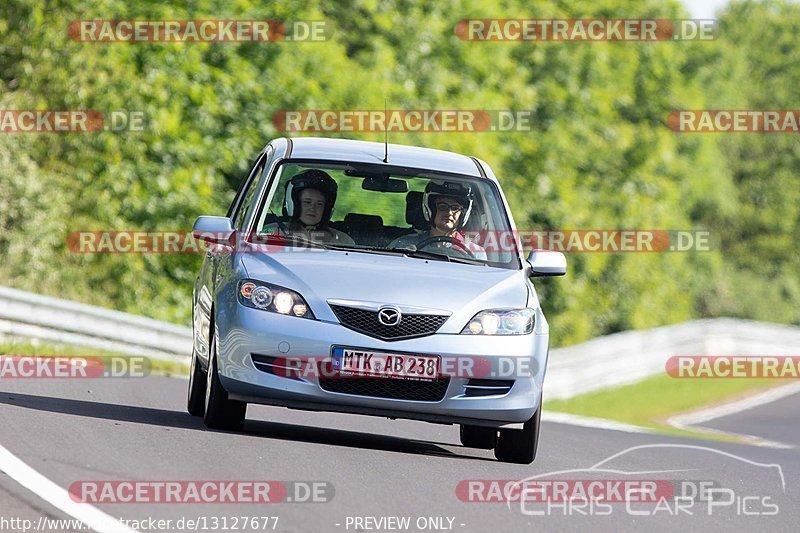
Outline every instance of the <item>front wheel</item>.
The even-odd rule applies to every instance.
[[[515,429],[500,429],[496,447],[495,448],[495,456],[499,461],[511,463],[524,464],[531,464],[535,459],[538,446],[538,440],[540,431],[540,417],[542,408],[541,401],[539,407],[533,417],[526,422],[521,430]]]
[[[244,423],[247,403],[229,399],[228,394],[223,387],[218,375],[217,362],[216,340],[212,339],[210,346],[206,389],[204,422],[206,426],[211,429],[238,431],[242,429]]]

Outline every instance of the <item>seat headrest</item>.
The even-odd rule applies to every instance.
[[[423,192],[419,191],[409,191],[406,196],[406,208],[405,219],[407,223],[417,230],[424,230],[429,229],[429,223],[425,220],[422,208]]]

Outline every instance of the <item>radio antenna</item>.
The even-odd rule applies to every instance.
[[[388,119],[387,104],[387,100],[385,97],[384,102],[384,115],[385,137],[385,156],[383,160],[384,163],[388,163]]]

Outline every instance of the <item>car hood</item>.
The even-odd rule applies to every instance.
[[[293,289],[303,295],[318,318],[336,320],[325,302],[335,299],[431,308],[470,318],[478,311],[498,307],[523,307],[527,305],[528,293],[524,271],[381,254],[315,249],[306,249],[297,253],[243,254],[241,260],[249,277]]]

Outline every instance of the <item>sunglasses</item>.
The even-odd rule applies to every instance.
[[[458,213],[463,211],[464,207],[459,204],[450,204],[446,202],[437,202],[436,205],[437,211],[440,212]]]

